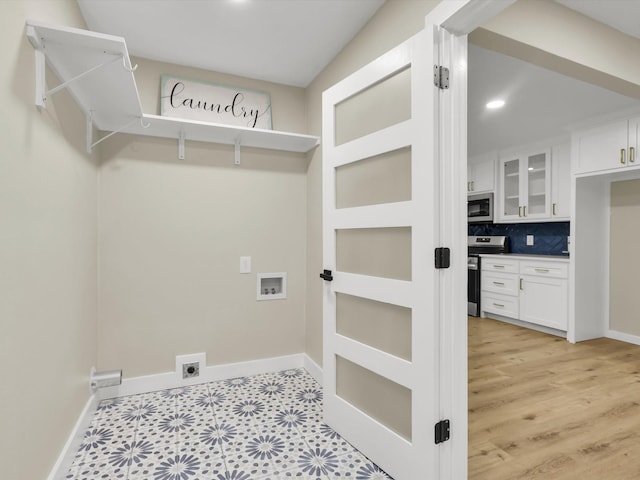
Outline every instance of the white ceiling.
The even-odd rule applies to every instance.
[[[125,37],[131,55],[289,85],[306,87],[367,22],[385,0],[110,0],[77,0],[89,30]]]
[[[385,0],[84,0],[77,0],[89,29],[125,37],[131,55],[290,85],[306,87],[379,9]],[[469,60],[469,153],[475,154],[559,135],[566,126],[588,118],[639,105],[637,101],[494,52],[471,46]],[[640,0],[556,0],[557,2],[620,30],[640,38]],[[508,103],[502,110],[488,113],[483,105],[494,96],[503,96]]]
[[[125,37],[131,55],[290,85],[306,87],[379,9],[385,0],[81,0],[77,0],[89,29]],[[640,39],[640,0],[555,0],[556,2]]]
[[[581,123],[591,118],[597,118],[616,112],[640,107],[640,101],[546,69],[470,44],[468,64],[468,151],[470,155],[483,153],[508,147],[526,144],[568,133],[567,127]],[[502,99],[507,103],[501,110],[487,110],[485,106],[487,102],[496,98]]]
[[[468,153],[472,155],[533,142],[568,133],[568,127],[581,123],[591,118],[603,117],[618,111],[640,109],[640,101],[595,86],[527,63],[523,61],[470,45],[469,54],[468,131]],[[640,38],[640,0],[555,0],[556,2],[630,35]],[[502,97],[506,102],[504,109],[489,111],[484,106],[490,99]]]

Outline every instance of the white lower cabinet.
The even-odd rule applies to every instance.
[[[519,261],[517,260],[504,257],[497,257],[493,258],[483,256],[481,262],[481,311],[505,316],[513,318],[517,318],[519,313],[519,294],[518,287]]]
[[[482,256],[481,267],[481,315],[493,314],[563,331],[567,331],[568,315],[568,260],[563,259],[553,260],[541,260],[523,256],[518,258],[494,256]]]
[[[540,276],[534,276],[525,275],[521,276],[520,307],[519,319],[531,323],[565,331],[567,330],[568,308],[567,302],[568,296],[568,283],[566,279],[547,278]]]

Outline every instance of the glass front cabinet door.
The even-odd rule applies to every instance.
[[[505,160],[501,165],[502,179],[502,187],[503,208],[501,208],[501,215],[504,219],[517,217],[521,211],[521,180],[520,169],[521,161],[518,157],[509,160]]]
[[[498,220],[504,222],[525,222],[548,218],[550,213],[550,152],[546,150],[528,154],[507,156],[501,157],[499,162],[500,170],[500,190],[498,210]]]

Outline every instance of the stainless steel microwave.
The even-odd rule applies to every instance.
[[[468,195],[468,223],[492,223],[494,216],[494,193],[486,193],[482,194]]]

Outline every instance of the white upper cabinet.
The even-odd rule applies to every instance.
[[[505,222],[518,222],[537,221],[550,218],[550,190],[551,184],[550,151],[546,149],[525,154],[509,155],[502,155],[498,162],[499,166],[498,211],[498,221]]]
[[[468,174],[467,191],[470,193],[478,193],[493,192],[495,189],[495,172],[497,155],[494,153],[489,153],[468,158]]]
[[[640,166],[637,156],[638,142],[638,130],[640,122],[640,118],[621,121],[573,133],[573,146],[575,150],[573,171],[577,174]]]
[[[553,146],[551,150],[551,220],[564,220],[569,221],[571,212],[571,145],[568,143]]]

